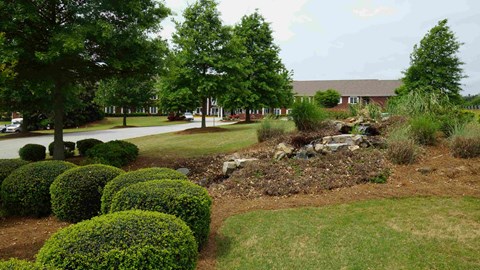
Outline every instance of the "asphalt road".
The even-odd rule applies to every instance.
[[[192,128],[199,128],[201,125],[201,121],[199,117],[196,117],[194,121],[189,123],[166,126],[146,127],[114,129],[95,131],[68,133],[64,134],[64,141],[70,141],[75,142],[79,140],[90,138],[95,138],[105,142],[113,140],[120,140],[146,136],[179,131]],[[52,135],[48,135],[32,137],[0,140],[0,159],[13,158],[19,158],[18,152],[20,148],[29,143],[40,144],[46,147],[53,141],[53,133]],[[220,122],[219,119],[207,118],[207,127],[231,124],[231,122]]]

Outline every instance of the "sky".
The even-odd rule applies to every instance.
[[[225,25],[235,25],[241,20],[242,16],[252,14],[257,8],[271,26],[276,43],[281,49],[280,55],[287,69],[293,70],[293,80],[336,80],[359,79],[400,79],[404,70],[409,67],[409,58],[415,44],[419,43],[424,35],[441,20],[448,19],[448,24],[460,42],[465,44],[460,48],[459,57],[464,63],[464,73],[469,77],[462,80],[463,95],[480,94],[480,0],[474,0],[311,0],[217,0],[222,19]],[[161,36],[168,39],[175,30],[174,24],[170,19],[181,20],[183,10],[195,1],[164,0],[175,15],[164,21]]]

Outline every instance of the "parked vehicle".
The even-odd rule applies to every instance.
[[[4,132],[9,133],[17,133],[21,131],[21,124],[13,124],[6,126],[6,131]]]
[[[0,131],[1,133],[5,133],[6,131],[7,125],[2,126],[0,127]]]
[[[189,121],[193,121],[194,119],[194,117],[192,113],[188,112],[187,112],[184,114],[185,120]]]

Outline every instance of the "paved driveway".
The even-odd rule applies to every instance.
[[[120,140],[145,136],[179,131],[191,128],[197,128],[201,126],[201,121],[199,117],[196,117],[195,121],[189,123],[167,126],[145,127],[118,129],[112,129],[96,131],[69,133],[64,134],[64,141],[70,141],[75,142],[79,140],[90,138],[95,138],[106,142],[112,140]],[[46,147],[53,141],[53,135],[46,135],[44,136],[10,139],[0,140],[0,159],[11,158],[19,158],[18,150],[26,144],[31,143],[40,144]],[[207,118],[207,126],[220,125],[231,124],[231,122],[224,123],[219,121],[219,119]]]

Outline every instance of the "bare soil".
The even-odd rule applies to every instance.
[[[390,176],[386,184],[375,184],[357,180],[347,181],[356,177],[347,177],[345,173],[338,171],[334,175],[341,178],[329,188],[313,188],[307,184],[305,189],[311,192],[286,193],[271,197],[265,190],[265,185],[253,185],[249,184],[252,171],[247,175],[248,170],[255,170],[263,166],[247,168],[228,179],[221,175],[222,162],[229,158],[228,154],[189,159],[164,160],[140,158],[126,169],[132,170],[144,167],[163,166],[174,168],[186,167],[191,170],[190,179],[208,188],[214,199],[211,228],[208,245],[201,252],[197,269],[214,269],[216,261],[216,245],[215,240],[219,235],[218,231],[225,219],[233,215],[261,209],[267,210],[310,206],[314,207],[374,199],[419,196],[467,196],[480,197],[480,158],[470,159],[460,159],[452,157],[444,143],[437,146],[425,147],[422,157],[417,164],[402,166],[389,164],[380,156],[373,160],[379,160],[380,168],[389,168]],[[68,224],[52,217],[38,219],[30,218],[8,218],[0,219],[0,259],[7,259],[13,257],[31,260],[51,234]],[[303,167],[302,162],[314,162],[312,161],[284,161],[277,165],[292,166],[291,170],[277,172],[265,173],[271,180],[277,177],[281,179],[306,179],[301,183],[317,183],[309,178],[315,175],[325,175],[327,160],[320,158],[318,164],[310,164]],[[258,144],[237,154],[243,157],[253,157],[266,158],[270,156],[273,148],[277,141]],[[355,161],[367,158],[369,149],[365,154],[351,155],[352,163],[345,166],[355,165]],[[292,183],[281,184],[283,180],[275,182],[279,189],[290,187]],[[334,160],[349,159],[349,154],[339,153]],[[306,170],[310,165],[319,167],[310,173]],[[218,190],[219,185],[231,185],[227,188]],[[372,164],[366,171],[377,168]],[[246,183],[240,182],[243,177]],[[359,165],[358,172],[362,171]]]

